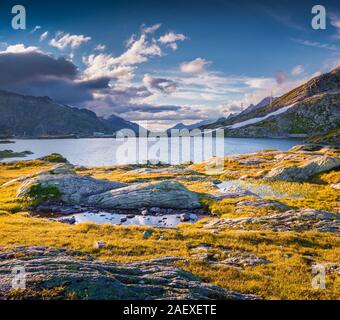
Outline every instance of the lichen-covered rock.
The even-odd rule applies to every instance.
[[[301,166],[278,167],[273,169],[266,175],[265,179],[272,181],[278,181],[276,180],[285,181],[305,181],[309,179],[315,175],[340,167],[340,158],[334,157],[321,156],[307,162],[307,163]]]
[[[53,170],[28,180],[22,184],[17,193],[17,198],[25,197],[25,195],[29,194],[30,190],[33,186],[39,185],[41,189],[52,187],[58,189],[61,195],[61,200],[67,204],[83,204],[87,197],[92,195],[102,193],[117,188],[125,187],[127,185],[118,182],[114,182],[106,180],[95,179],[90,177],[80,176],[67,172],[65,168],[57,168]]]
[[[236,205],[239,207],[249,207],[264,208],[268,208],[277,209],[281,211],[286,211],[290,209],[291,208],[277,201],[271,200],[258,199],[260,200],[250,201],[242,201],[237,203]]]
[[[290,149],[289,152],[311,152],[320,151],[323,147],[322,145],[314,144],[304,144],[302,145],[297,145]]]
[[[270,215],[261,217],[245,218],[229,219],[225,218],[219,219],[215,219],[207,223],[204,227],[208,229],[222,229],[226,228],[242,230],[254,229],[270,229],[277,232],[294,231],[298,232],[305,231],[330,232],[336,233],[340,232],[340,215],[335,214],[325,211],[320,211],[312,209],[303,209],[301,210],[294,210],[278,213],[274,213]]]
[[[236,186],[232,186],[222,189],[220,189],[219,192],[214,195],[213,198],[217,200],[220,200],[228,198],[238,198],[250,196],[258,198],[258,195],[250,191],[240,187]]]
[[[230,291],[210,284],[204,283],[197,277],[176,267],[172,263],[180,258],[172,257],[127,264],[119,264],[97,261],[78,252],[70,252],[63,249],[51,249],[43,247],[22,247],[17,249],[0,250],[0,299],[13,298],[12,285],[13,276],[12,271],[13,266],[24,266],[26,274],[26,291],[21,292],[20,297],[26,299],[44,297],[50,292],[58,288],[57,294],[50,298],[57,299],[66,299],[71,296],[78,299],[103,300],[123,300],[188,299],[196,299],[205,300],[209,299],[242,300],[254,300],[258,297]]]
[[[132,209],[157,207],[162,208],[185,209],[192,209],[199,208],[200,206],[198,194],[190,191],[181,184],[174,181],[163,181],[161,182],[155,182],[131,185],[123,188],[112,190],[104,193],[91,196],[87,198],[87,204],[93,206],[105,209],[111,209],[115,208],[122,209]]]
[[[191,248],[191,258],[199,260],[212,265],[221,266],[225,266],[238,268],[253,267],[261,265],[272,263],[265,258],[259,257],[249,252],[234,250],[229,247],[224,247],[220,246],[215,248],[208,245],[202,244],[197,247]]]

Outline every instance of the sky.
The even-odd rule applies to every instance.
[[[44,1],[0,1],[0,89],[35,96],[48,96],[59,103],[91,110],[104,117],[115,114],[128,120],[147,125],[152,129],[164,129],[180,122],[188,124],[208,119],[214,119],[236,113],[268,96],[279,96],[313,77],[330,70],[340,65],[340,1],[269,1],[225,0],[193,1],[189,0],[155,1],[151,0],[107,1]],[[313,17],[312,6],[320,4],[326,8],[327,16],[326,30],[313,30],[311,22]],[[25,6],[27,30],[14,30],[11,25],[13,5]]]

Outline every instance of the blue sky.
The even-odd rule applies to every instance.
[[[147,121],[154,127],[166,127],[178,122],[190,123],[204,119],[225,116],[232,112],[237,112],[251,103],[255,103],[271,94],[278,96],[316,75],[327,71],[340,64],[340,4],[336,1],[255,1],[229,1],[221,0],[199,1],[134,1],[49,1],[0,1],[0,66],[6,66],[6,70],[0,71],[0,88],[26,94],[47,95],[61,103],[88,108],[104,116],[114,113],[132,121]],[[27,12],[27,31],[16,31],[11,28],[11,9],[14,4],[23,4]],[[314,4],[323,4],[327,10],[327,30],[314,30],[311,26],[311,10]],[[20,65],[22,71],[10,70]],[[33,67],[42,72],[32,71]]]

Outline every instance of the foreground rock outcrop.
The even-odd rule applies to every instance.
[[[319,158],[313,159],[309,161],[305,164],[301,166],[296,166],[280,167],[272,169],[265,177],[268,180],[274,181],[278,180],[285,181],[305,181],[314,176],[321,173],[340,167],[340,158],[334,157],[320,156]]]
[[[47,199],[39,199],[44,202],[60,200],[65,205],[78,205],[104,209],[134,209],[158,207],[161,208],[186,209],[195,209],[201,206],[199,200],[198,194],[190,191],[180,183],[175,181],[168,181],[145,183],[128,185],[119,182],[97,179],[90,177],[76,175],[69,165],[59,165],[50,170],[29,178],[22,184],[17,193],[17,198],[41,198],[40,192],[45,195]],[[52,196],[49,198],[49,192]]]
[[[171,264],[176,258],[166,258],[123,265],[97,261],[78,252],[72,252],[61,249],[51,249],[43,247],[22,247],[6,251],[3,248],[0,252],[0,299],[7,299],[11,294],[13,277],[12,272],[13,266],[25,266],[26,278],[26,292],[22,292],[20,297],[28,299],[38,298],[44,289],[46,299],[46,292],[52,291],[59,287],[59,293],[51,298],[71,298],[97,300],[130,300],[134,299],[141,300],[170,299],[215,299],[238,300],[255,300],[255,296],[236,293],[210,284],[204,283],[198,278],[190,273],[186,272]]]
[[[137,184],[114,190],[109,191],[105,193],[91,196],[86,200],[89,205],[95,205],[98,207],[106,209],[116,208],[121,209],[137,209],[143,207],[153,207],[183,209],[194,209],[200,207],[199,198],[197,194],[188,190],[180,183],[173,181],[161,181],[163,182],[158,182]]]
[[[292,210],[278,213],[274,213],[268,216],[247,218],[227,219],[225,218],[213,220],[207,223],[204,227],[208,229],[222,229],[226,228],[242,230],[253,229],[270,229],[277,232],[295,231],[297,232],[306,231],[329,232],[337,233],[340,232],[340,215],[339,215],[324,211],[320,211],[312,209],[303,209],[298,211]]]
[[[49,171],[48,173],[40,175],[34,178],[28,180],[19,188],[17,196],[20,198],[28,194],[33,186],[39,185],[43,189],[53,187],[58,189],[61,195],[60,200],[68,204],[80,204],[84,202],[86,198],[92,195],[102,193],[114,189],[126,186],[126,185],[118,182],[114,182],[106,180],[95,179],[90,177],[85,177],[62,172],[61,174],[51,174]]]

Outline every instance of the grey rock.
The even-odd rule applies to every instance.
[[[41,247],[23,247],[12,249],[0,249],[0,299],[6,299],[7,294],[12,290],[12,269],[14,265],[24,265],[26,272],[26,284],[34,293],[63,286],[64,290],[54,299],[65,299],[71,294],[82,300],[154,300],[158,299],[185,300],[207,300],[211,299],[230,300],[251,300],[258,299],[258,297],[226,290],[220,287],[202,282],[200,278],[182,270],[172,263],[179,258],[172,257],[127,264],[120,264],[96,261],[92,257],[76,252],[67,251],[63,249],[52,249]],[[27,291],[27,298],[32,298],[31,293]]]
[[[43,188],[51,187],[55,187],[61,192],[61,200],[66,204],[76,204],[80,205],[84,204],[89,196],[102,193],[114,189],[126,186],[126,184],[104,180],[96,179],[89,177],[85,177],[72,174],[53,174],[49,171],[48,173],[42,174],[34,178],[28,180],[22,184],[17,193],[17,197],[20,198],[27,194],[32,186],[38,184]]]
[[[320,211],[312,209],[303,209],[301,210],[292,210],[278,213],[274,213],[268,216],[249,218],[228,219],[224,218],[212,220],[205,225],[204,228],[211,229],[224,229],[226,228],[242,230],[247,229],[253,225],[265,230],[266,229],[270,229],[277,232],[295,231],[296,232],[312,231],[338,233],[340,232],[340,216],[336,214],[325,211]]]
[[[140,213],[144,216],[148,216],[151,215],[149,211],[145,209],[146,210],[144,210]]]
[[[237,203],[237,206],[240,207],[248,206],[252,207],[265,208],[270,208],[277,209],[281,211],[286,211],[290,209],[291,208],[279,202],[271,200],[257,200],[255,201],[242,201]]]
[[[65,218],[58,220],[59,222],[67,224],[73,225],[77,222],[76,221],[75,217],[70,217],[72,218]]]
[[[140,184],[137,184],[122,188],[109,191],[104,193],[91,196],[86,199],[87,204],[93,206],[108,209],[116,208],[121,209],[137,209],[143,207],[149,208],[153,207],[183,209],[192,209],[199,208],[200,206],[198,194],[190,191],[181,184],[174,181],[164,181],[160,182],[156,182]]]
[[[212,265],[233,267],[238,268],[252,267],[260,265],[272,263],[264,258],[255,255],[251,253],[243,251],[236,251],[229,247],[218,247],[214,248],[206,244],[202,244],[197,247],[191,249],[192,254],[191,257],[198,260],[203,261]],[[217,248],[221,254],[215,254]]]
[[[340,158],[323,156],[321,156],[307,162],[307,163],[301,166],[280,167],[272,169],[266,176],[265,179],[272,181],[278,181],[276,180],[287,181],[305,181],[309,179],[315,175],[340,167]]]
[[[244,189],[240,187],[235,186],[231,186],[223,189],[220,189],[218,193],[213,196],[214,199],[219,200],[225,199],[228,198],[238,198],[242,197],[251,196],[258,198],[259,196],[252,192],[248,190]]]
[[[94,243],[94,247],[98,249],[100,249],[105,248],[106,244],[106,242],[97,241]]]
[[[181,222],[187,222],[191,220],[191,218],[190,214],[186,213],[182,214],[181,213],[180,218]]]

